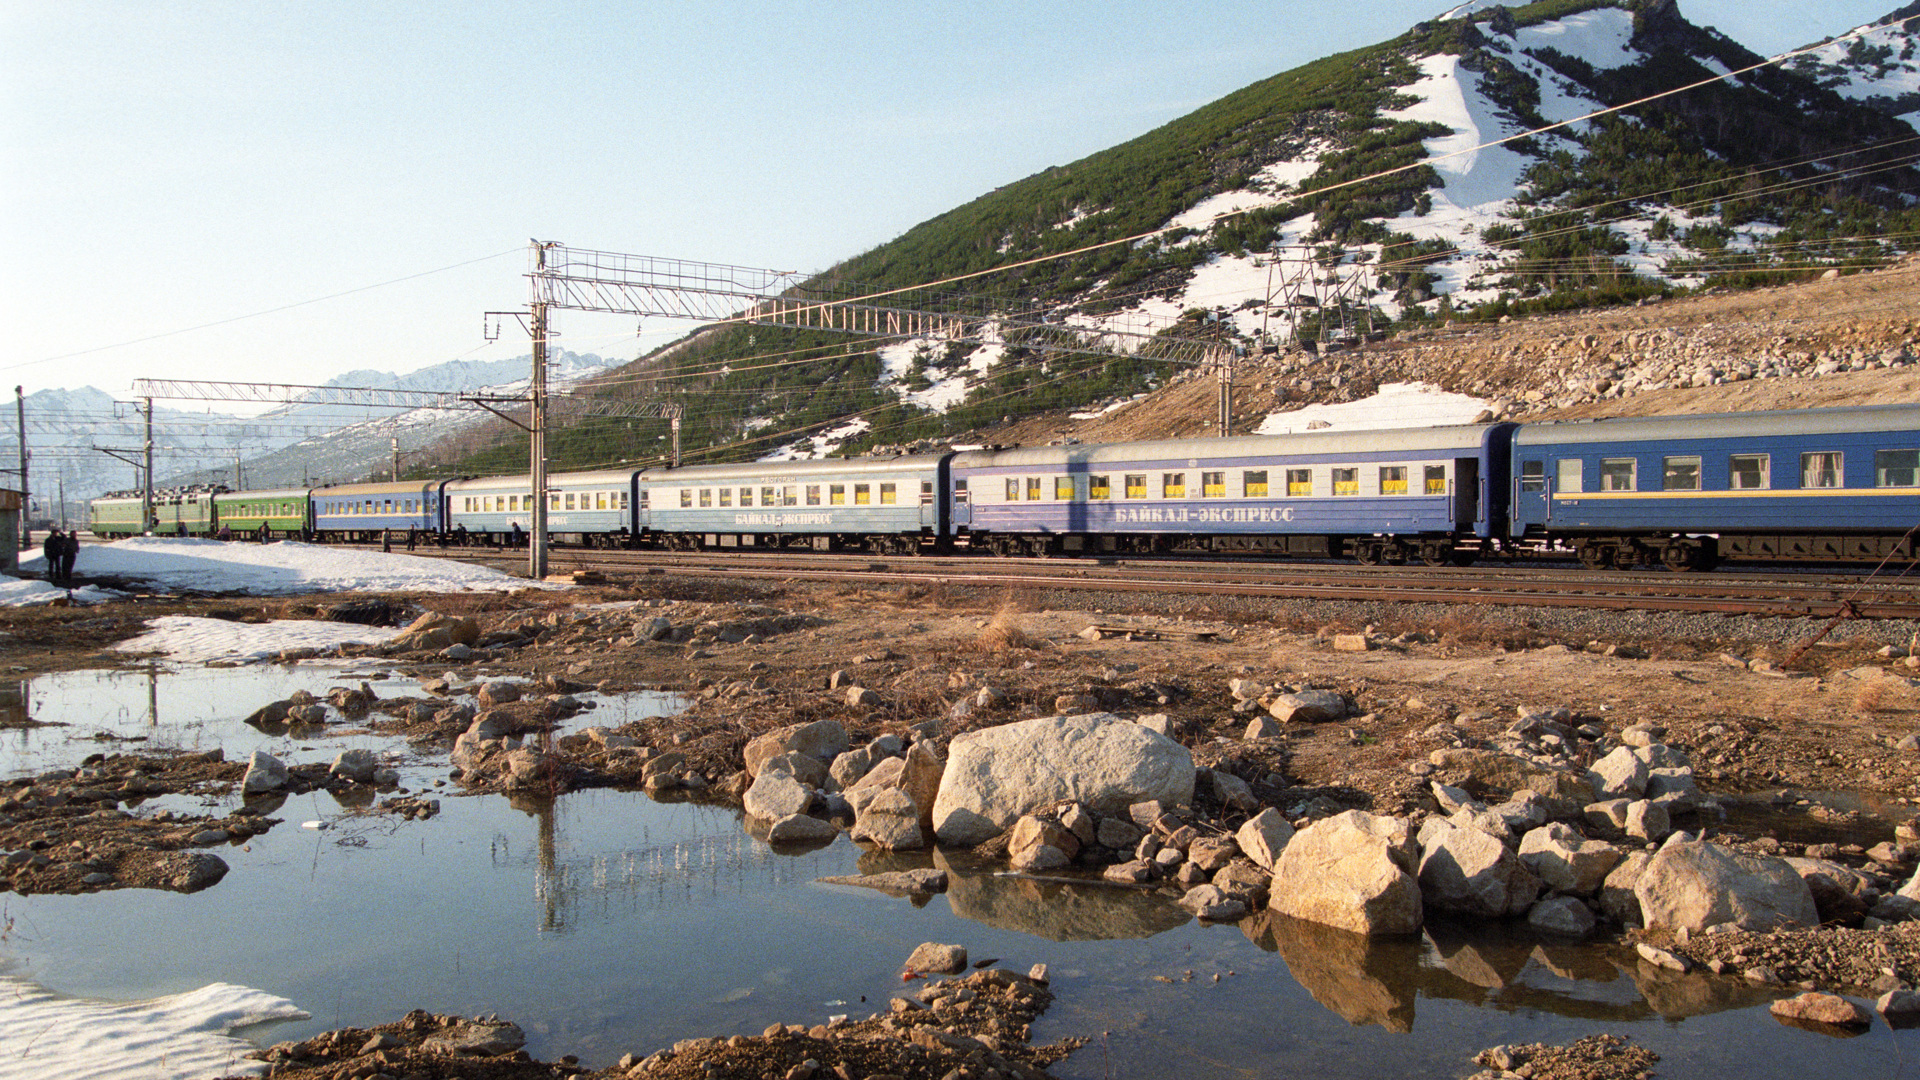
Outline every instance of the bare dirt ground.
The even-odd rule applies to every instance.
[[[1604,615],[1604,641],[1582,628],[1545,630],[1518,611],[1427,608],[1361,623],[1333,608],[1220,604],[1216,598],[1150,599],[799,584],[742,585],[655,576],[571,592],[386,598],[406,612],[425,609],[474,618],[496,644],[465,663],[422,652],[388,658],[422,683],[384,682],[363,723],[407,737],[421,753],[444,750],[465,723],[428,715],[466,699],[430,684],[449,671],[470,690],[490,678],[527,678],[556,694],[509,709],[518,732],[548,729],[559,714],[551,699],[570,689],[668,689],[694,701],[681,716],[630,722],[613,732],[655,749],[651,759],[624,754],[585,734],[558,740],[546,785],[644,787],[662,751],[707,782],[693,797],[737,800],[745,742],[775,727],[833,717],[856,743],[931,722],[939,749],[964,730],[1065,710],[1165,714],[1198,763],[1242,776],[1262,803],[1297,813],[1352,807],[1399,814],[1430,811],[1429,781],[1457,779],[1431,764],[1434,751],[1496,739],[1524,712],[1549,712],[1611,732],[1648,722],[1694,759],[1702,789],[1723,800],[1760,793],[1759,817],[1702,820],[1708,830],[1756,836],[1792,854],[1811,841],[1823,855],[1869,865],[1866,846],[1887,839],[1920,795],[1920,754],[1894,745],[1920,729],[1920,695],[1903,660],[1878,654],[1887,632],[1817,646],[1787,674],[1758,673],[1739,661],[1786,658],[1789,647],[1728,631],[1677,637],[1635,632],[1632,617]],[[0,846],[28,856],[3,868],[15,892],[204,886],[190,860],[199,834],[272,829],[271,803],[220,819],[127,814],[143,794],[230,790],[243,766],[214,757],[123,754],[107,746],[78,772],[0,783]],[[190,600],[0,613],[0,663],[17,676],[127,662],[108,646],[137,634],[150,615],[188,613],[243,620],[317,616],[342,597],[284,600]],[[853,1041],[787,1032],[742,1045],[698,1043],[640,1076],[792,1076],[809,1059],[819,1075],[944,1076],[956,1049],[879,1027]],[[277,1076],[531,1077],[579,1073],[574,1063],[416,1054],[406,1049],[455,1020],[411,1017],[382,1029],[323,1036],[274,1057]],[[1281,739],[1242,739],[1254,711],[1235,709],[1234,680],[1337,690],[1353,699],[1357,715],[1339,723],[1289,725]],[[1809,984],[1845,983],[1858,964],[1841,941],[1828,968],[1802,964],[1790,973]],[[426,811],[417,795],[388,789],[364,793],[373,810]],[[988,1051],[1036,1067],[1044,1062],[1010,1037]],[[511,778],[475,771],[470,791],[504,790]],[[1367,652],[1335,651],[1334,635],[1364,632]],[[956,718],[953,706],[986,690],[992,704]],[[341,779],[296,771],[293,784],[339,786]],[[878,700],[851,706],[846,685],[868,688]],[[655,618],[674,628],[654,641],[639,631]],[[361,1049],[383,1032],[398,1042],[375,1052]],[[1094,624],[1137,632],[1091,639]]]

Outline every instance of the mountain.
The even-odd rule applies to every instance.
[[[301,484],[304,480],[340,482],[388,472],[396,438],[406,467],[423,450],[491,420],[488,413],[330,405],[315,396],[250,417],[154,404],[156,485],[235,484],[236,470],[245,486],[257,488]],[[67,520],[84,520],[84,502],[107,491],[137,488],[146,421],[137,406],[90,387],[38,391],[24,398],[30,452],[29,483],[41,512],[59,516],[57,503],[64,489]],[[530,355],[498,361],[451,361],[403,374],[356,369],[328,379],[324,386],[458,393],[475,392],[509,396],[525,392],[530,378]],[[610,363],[597,356],[556,350],[550,359],[549,381],[558,390],[604,371]],[[0,445],[0,467],[17,461],[17,438]]]
[[[1032,323],[1222,343],[1248,353],[1319,354],[1422,328],[1655,300],[1720,288],[1743,288],[1886,264],[1902,254],[1919,221],[1920,173],[1915,168],[1913,8],[1893,13],[1893,24],[1776,67],[1724,34],[1688,23],[1674,0],[1547,0],[1522,6],[1462,3],[1380,45],[1327,57],[1261,81],[1116,147],[992,190],[816,277],[796,295],[852,295],[962,277],[970,296],[908,292],[887,303],[994,316],[970,338],[881,342],[828,332],[742,326],[712,329],[638,362],[626,373],[650,378],[648,393],[686,406],[685,440],[694,458],[831,453],[923,439],[981,439],[1025,414],[1102,410],[1193,379],[1193,368],[1157,360],[1151,347],[1105,356],[1034,337]],[[580,467],[644,457],[656,444],[604,425],[584,425],[556,456],[556,467]],[[477,467],[511,461],[525,442],[512,439],[467,461]]]

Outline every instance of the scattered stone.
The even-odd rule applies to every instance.
[[[907,970],[924,974],[960,974],[968,968],[967,949],[959,945],[926,942],[916,947],[907,960],[905,966]]]
[[[1838,995],[1818,992],[1807,992],[1794,997],[1773,1002],[1769,1008],[1772,1014],[1780,1019],[1843,1027],[1866,1027],[1871,1025],[1873,1015],[1868,1010]]]

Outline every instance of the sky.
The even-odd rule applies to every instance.
[[[287,0],[0,0],[0,313],[7,325],[0,379],[34,390],[91,386],[125,398],[135,378],[314,384],[355,369],[403,372],[446,361],[524,356],[527,338],[511,321],[492,344],[482,337],[483,311],[524,308],[530,238],[576,247],[786,270],[822,270],[993,188],[1122,142],[1250,83],[1328,54],[1379,42],[1453,6],[1448,0],[1188,0],[1075,4],[740,0],[546,3]],[[1879,19],[1899,0],[1822,0],[1790,5],[1734,0],[1680,0],[1683,14],[1769,56]],[[692,328],[689,322],[560,313],[558,347],[628,360]]]

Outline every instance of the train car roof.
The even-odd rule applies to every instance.
[[[988,468],[1161,461],[1389,451],[1478,450],[1491,430],[1503,425],[1482,424],[1421,428],[1348,431],[1319,431],[1293,434],[1237,436],[1102,444],[1075,444],[961,452],[955,458],[953,468]]]
[[[1920,405],[1895,404],[1851,407],[1602,419],[1525,424],[1515,438],[1516,446],[1677,440],[1790,435],[1821,435],[1884,431],[1920,430]]]
[[[642,472],[641,480],[653,483],[698,483],[725,480],[777,480],[836,475],[914,473],[935,469],[947,454],[922,454],[891,457],[813,459],[775,462],[762,461],[731,464],[648,469]]]
[[[215,495],[216,501],[228,501],[252,498],[268,498],[307,497],[309,489],[305,488],[284,488],[220,492]]]
[[[317,497],[328,497],[370,494],[407,493],[418,492],[445,482],[445,478],[404,481],[333,485],[312,488],[311,493]]]
[[[597,470],[574,472],[549,472],[547,480],[549,488],[567,486],[627,484],[638,471],[636,467],[610,470]],[[517,475],[469,478],[448,482],[448,492],[486,489],[513,490],[525,490],[531,487],[532,479],[530,473]]]

